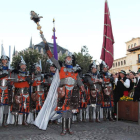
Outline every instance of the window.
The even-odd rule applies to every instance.
[[[134,47],[136,47],[136,43],[134,43]]]
[[[138,54],[138,63],[140,63],[140,54]]]
[[[133,48],[133,44],[131,44],[131,48]]]
[[[128,49],[130,49],[130,45],[129,44]]]
[[[124,60],[124,65],[126,65],[126,60]]]
[[[117,61],[116,63],[116,68],[117,66]]]
[[[121,65],[123,65],[123,61],[121,61]]]
[[[120,66],[120,62],[118,62],[118,66]]]
[[[113,62],[113,67],[115,67],[115,64]]]

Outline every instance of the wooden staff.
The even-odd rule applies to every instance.
[[[39,23],[40,19],[40,18],[44,18],[42,16],[38,16],[40,15],[38,14],[33,11],[31,11],[30,15],[31,13],[31,20],[33,20],[37,25],[37,30],[41,31],[40,32],[40,35],[42,39],[45,44],[45,49],[47,54],[49,58],[53,57],[53,55],[50,50],[47,42],[43,34],[43,31],[40,29],[42,28]]]
[[[39,23],[40,19],[40,18],[44,18],[42,16],[38,16],[40,15],[38,14],[33,11],[31,11],[30,15],[31,13],[31,20],[33,20],[37,25],[37,30],[41,31],[40,32],[40,35],[44,43],[47,44],[47,42],[43,34],[43,31],[40,29],[42,28]]]

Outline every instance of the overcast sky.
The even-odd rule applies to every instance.
[[[42,41],[40,37],[39,32],[36,28],[36,24],[30,20],[30,11],[33,10],[43,17],[40,23],[41,26],[47,41],[53,43],[51,38],[53,33],[52,31],[53,25],[52,21],[54,17],[56,21],[55,25],[56,29],[57,43],[61,46],[66,48],[72,52],[79,52],[82,46],[85,45],[88,47],[90,55],[93,56],[93,59],[100,59],[101,50],[102,46],[103,38],[104,11],[104,4],[105,0],[21,0],[0,0],[0,45],[3,39],[3,44],[6,52],[8,56],[9,45],[11,45],[13,54],[13,47],[15,46],[18,51],[22,50],[29,47],[30,39],[32,35],[33,44],[36,44]],[[140,37],[140,0],[108,0],[114,37],[115,41],[114,48],[114,53],[115,59],[125,56],[126,52],[126,47],[125,42],[130,40],[136,37]]]

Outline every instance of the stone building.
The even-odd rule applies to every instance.
[[[140,37],[136,37],[138,38],[133,38],[129,41],[125,42],[126,44],[126,56],[118,59],[114,60],[112,68],[108,71],[110,71],[110,73],[114,73],[118,72],[122,70],[126,70],[124,71],[129,72],[129,70],[131,70],[135,72],[139,71],[137,70],[140,69]]]
[[[40,43],[35,45],[33,44],[32,43],[32,38],[31,38],[29,47],[26,49],[21,51],[25,52],[24,51],[32,50],[36,50],[40,53],[44,55],[46,55],[45,47],[45,43],[44,42],[40,42]],[[67,55],[69,51],[66,49],[62,47],[57,44],[57,46],[58,58],[64,54]],[[53,51],[53,44],[52,43],[48,43],[50,49],[53,54],[54,49]],[[15,49],[15,46],[14,48],[13,57],[17,55],[18,55],[18,53]]]

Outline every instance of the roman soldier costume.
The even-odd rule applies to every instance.
[[[100,75],[101,74],[97,71],[97,67],[95,61],[93,61],[93,62],[89,67],[89,73],[85,73],[87,74],[85,75],[87,80],[88,86],[88,104],[90,105],[89,108],[89,121],[92,122],[93,122],[93,108],[95,108],[96,112],[96,122],[100,122],[100,109],[101,105],[102,93],[102,85],[101,87],[102,81]],[[94,68],[94,72],[93,70]]]
[[[56,71],[56,67],[50,59],[48,60],[47,61],[48,65],[49,63],[49,73],[46,73],[44,76],[45,79],[44,88],[45,95],[47,96],[49,89],[51,84]]]
[[[64,66],[60,66],[59,62],[53,56],[53,55],[50,50],[47,42],[43,34],[43,32],[39,23],[41,17],[36,13],[33,11],[31,11],[31,19],[37,24],[37,28],[40,32],[41,37],[43,41],[45,44],[45,49],[48,56],[54,64],[59,71],[59,76],[58,74],[58,70],[57,73],[56,78],[58,78],[58,82],[60,82],[58,85],[55,80],[53,85],[53,82],[51,85],[53,91],[55,89],[57,88],[52,86],[55,84],[58,88],[58,110],[61,110],[62,112],[62,131],[61,135],[65,135],[67,131],[70,134],[72,134],[71,127],[72,115],[72,111],[73,109],[71,105],[71,97],[75,86],[77,85],[81,88],[82,92],[86,92],[83,84],[78,74],[79,73],[75,73],[72,64],[72,57],[73,56],[69,55],[65,58],[65,64]],[[37,118],[36,119],[35,124],[40,127],[41,128],[45,128],[45,126],[41,126],[41,127],[39,125],[38,119],[42,116],[40,115],[44,107],[45,110],[45,103],[44,105]],[[54,104],[53,100],[57,98],[52,98],[50,94],[48,95],[52,100],[51,104],[52,103]],[[46,103],[46,107],[48,107],[47,101],[48,97],[47,98],[45,102]],[[51,108],[48,110],[50,114]],[[55,90],[55,94],[56,92],[56,90]],[[44,124],[46,125],[48,123]],[[51,93],[50,91],[49,93]],[[47,119],[48,121],[48,118]]]
[[[44,103],[46,97],[44,91],[44,84],[45,80],[41,74],[41,68],[42,70],[41,62],[40,60],[40,63],[35,63],[35,70],[33,74],[32,72],[32,84],[33,82],[32,87],[32,89],[31,98],[34,103],[35,103],[35,107],[33,113],[34,111],[34,119],[35,119],[38,113],[41,109]]]
[[[80,89],[80,104],[79,115],[81,110],[82,111],[82,115],[81,118],[82,116],[81,120],[84,122],[86,122],[86,111],[89,97],[88,99],[88,90],[89,92],[88,87],[87,80],[86,82],[84,75],[82,78],[82,81],[87,92],[87,96],[84,91],[83,93]]]
[[[19,113],[22,114],[23,114],[23,123],[21,124],[26,125],[27,125],[27,117],[30,110],[30,102],[29,87],[29,83],[30,79],[27,75],[26,68],[26,64],[22,56],[21,57],[21,62],[20,62],[18,70],[13,70],[11,76],[11,77],[15,79],[12,81],[14,85],[14,90],[13,103],[11,107],[11,111],[14,116],[15,120],[15,125],[19,124],[18,123],[18,117]]]
[[[114,105],[113,94],[112,84],[111,83],[113,82],[113,78],[112,78],[110,73],[108,71],[108,66],[103,60],[100,66],[101,72],[101,74],[100,72],[103,82],[102,86],[103,90],[102,104],[103,112],[103,118],[105,122],[107,118],[107,111],[109,115],[109,117],[108,115],[110,121],[113,121],[112,114],[112,110]]]
[[[78,73],[75,73],[75,72],[72,65],[72,55],[68,54],[68,55],[65,59],[65,66],[63,66],[61,67],[59,63],[53,56],[47,45],[48,44],[44,44],[46,45],[45,47],[48,56],[58,69],[59,69],[60,83],[58,90],[58,110],[61,110],[62,112],[62,131],[61,135],[65,135],[67,131],[70,134],[72,134],[71,126],[72,116],[73,105],[71,103],[71,98],[75,89],[74,87],[78,85],[81,88],[82,92],[86,92],[83,84],[80,77],[79,77]]]
[[[9,81],[10,75],[10,70],[8,69],[8,65],[9,57],[5,55],[2,55],[0,61],[0,110],[1,108],[3,110],[3,114],[1,114],[2,122],[2,126],[7,126],[7,122],[9,107],[11,105],[12,101],[12,87],[9,82],[8,79]]]

